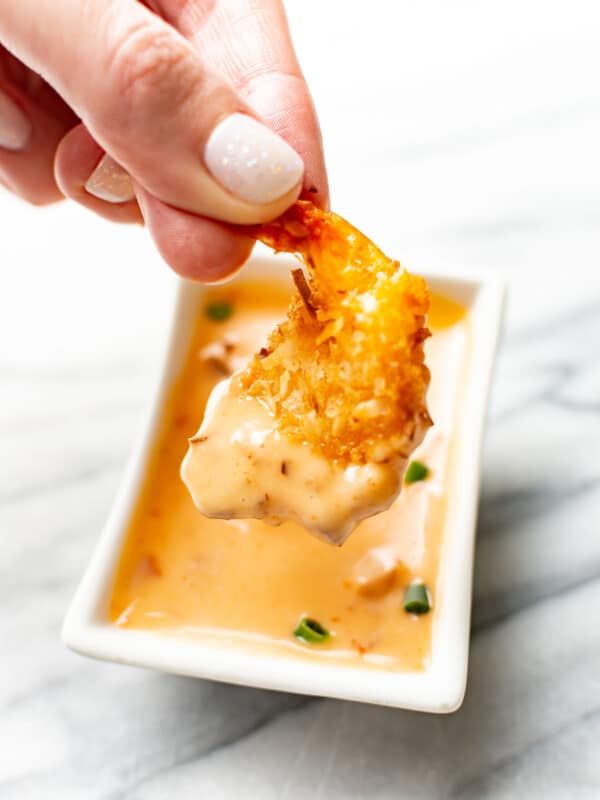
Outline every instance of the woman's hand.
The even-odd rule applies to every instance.
[[[275,217],[292,204],[304,187],[316,203],[327,206],[328,191],[319,130],[311,99],[294,53],[280,0],[153,0],[145,4],[131,0],[0,0],[0,137],[0,179],[7,188],[36,204],[51,203],[64,195],[113,220],[132,223],[144,219],[166,261],[180,274],[204,280],[218,280],[235,270],[249,255],[253,242],[236,229],[235,224],[261,222]]]

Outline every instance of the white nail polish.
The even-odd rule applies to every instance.
[[[115,204],[122,203],[132,200],[135,196],[130,176],[106,153],[85,183],[85,190],[90,194],[104,201]]]
[[[235,113],[225,119],[216,126],[206,143],[205,162],[213,177],[230,193],[247,202],[255,204],[270,203],[283,196],[299,183],[303,176],[304,166],[302,159],[283,139],[260,122],[245,114]]]
[[[4,91],[0,90],[0,147],[13,151],[18,151],[24,149],[28,142],[31,134],[32,127],[30,122],[24,112]]]

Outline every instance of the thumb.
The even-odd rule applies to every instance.
[[[233,89],[203,63],[201,56],[173,28],[134,0],[22,0],[0,0],[0,40],[20,59],[43,76],[75,110],[99,144],[151,194],[169,205],[232,223],[255,223],[274,218],[292,204],[300,192],[304,166],[299,156],[285,141],[258,120]]]

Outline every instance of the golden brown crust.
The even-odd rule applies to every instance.
[[[348,463],[364,463],[369,460],[381,461],[409,455],[431,423],[425,402],[430,373],[424,363],[423,341],[430,335],[424,324],[429,305],[429,292],[424,280],[401,269],[399,263],[386,257],[372,242],[338,215],[320,210],[310,202],[299,201],[276,221],[252,229],[253,235],[276,250],[297,253],[306,267],[307,277],[293,276],[300,293],[292,300],[287,319],[270,336],[267,355],[259,355],[235,378],[244,392],[265,401],[274,412],[279,429],[294,440],[304,442],[322,451],[327,458]]]

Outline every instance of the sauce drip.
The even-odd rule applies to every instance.
[[[182,467],[182,477],[200,511],[209,517],[262,519],[274,525],[289,518],[330,543],[341,544],[361,520],[389,507],[391,498],[398,493],[406,461],[343,466],[331,462],[307,445],[294,442],[276,429],[273,415],[257,398],[244,396],[226,380],[217,385],[210,396],[201,428],[192,439]]]

